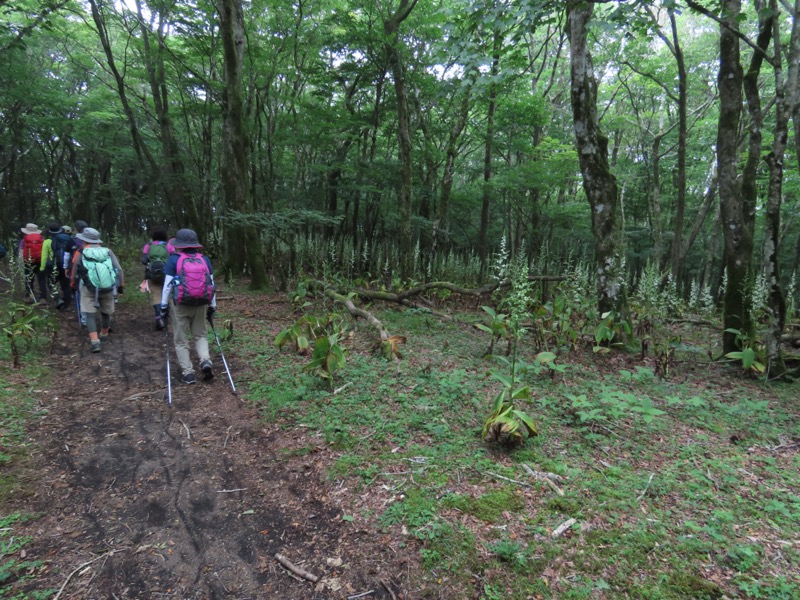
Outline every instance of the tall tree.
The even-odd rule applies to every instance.
[[[608,159],[608,139],[600,131],[597,113],[597,81],[595,77],[591,53],[588,46],[588,26],[595,6],[589,2],[571,2],[568,8],[568,28],[571,51],[570,65],[573,124],[585,194],[590,205],[598,302],[598,308],[601,314],[612,311],[623,314],[627,311],[627,301],[624,283],[617,218],[619,195],[616,179],[610,169]]]
[[[238,211],[246,215],[253,214],[249,184],[249,139],[244,127],[244,112],[242,70],[245,39],[243,20],[242,0],[219,0],[218,6],[224,58],[223,131],[223,187],[228,211]],[[254,224],[237,225],[230,219],[226,220],[225,248],[226,273],[241,274],[246,263],[251,275],[250,288],[255,290],[264,288],[267,282],[264,258],[259,230]],[[241,229],[244,236],[237,235]]]
[[[400,26],[408,17],[416,5],[418,0],[400,0],[398,7],[383,17],[383,24],[385,39],[385,49],[392,75],[397,107],[397,133],[399,145],[400,173],[400,187],[398,194],[400,217],[399,245],[401,274],[405,279],[411,276],[413,244],[411,225],[412,153],[412,143],[408,91],[406,87],[406,73],[401,51],[401,42],[399,32]]]

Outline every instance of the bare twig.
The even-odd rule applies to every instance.
[[[223,444],[223,448],[225,448],[227,444],[229,438],[230,432],[233,426],[229,426],[226,432],[226,436],[224,441]]]
[[[381,585],[385,588],[390,595],[392,599],[393,600],[397,600],[397,597],[392,589],[389,584],[387,580],[381,579],[380,581]]]
[[[359,594],[348,596],[348,600],[354,600],[370,595],[374,593],[374,590],[369,590],[367,591]]]
[[[146,392],[142,392],[131,395],[121,400],[121,402],[125,402],[139,399],[157,395],[163,393],[162,389]]]
[[[529,466],[523,463],[522,465],[526,472],[535,479],[543,482],[547,485],[559,496],[565,496],[565,494],[553,481],[550,477],[562,478],[555,474],[535,471]]]
[[[279,553],[275,553],[275,559],[288,570],[296,575],[314,583],[319,582],[319,577],[312,574],[299,567],[296,566],[283,555]]]
[[[247,488],[239,488],[235,489],[218,490],[217,493],[231,493],[247,491]]]
[[[486,471],[488,474],[499,479],[506,481],[525,487],[532,487],[531,485],[525,482],[520,481],[516,480],[491,472]]]
[[[186,432],[187,436],[187,439],[191,440],[191,433],[187,425],[181,420],[179,420],[179,421],[184,428]]]
[[[62,594],[67,585],[74,575],[82,570],[86,567],[98,561],[118,553],[128,550],[128,548],[117,550],[113,550],[103,554],[83,563],[70,572],[66,579],[58,591],[53,600],[58,600]]]
[[[638,495],[637,500],[641,500],[646,494],[649,489],[653,479],[655,473],[651,473],[648,481],[646,486],[639,496]]]
[[[577,522],[575,518],[571,518],[560,525],[551,533],[551,538],[557,538],[564,534],[565,532]]]
[[[337,395],[352,385],[352,382],[349,382],[337,388],[333,391],[333,396]]]

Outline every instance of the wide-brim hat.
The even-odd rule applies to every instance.
[[[36,224],[29,223],[23,228],[20,229],[23,234],[41,234],[41,231]]]
[[[51,222],[48,226],[48,233],[51,234],[56,234],[62,232],[62,227],[59,223],[55,222]]]
[[[172,246],[177,249],[190,248],[202,248],[202,246],[199,242],[196,232],[190,229],[181,229],[176,232],[175,236],[171,241]]]
[[[99,232],[95,229],[90,227],[85,227],[83,231],[77,234],[76,238],[81,240],[87,243],[93,244],[97,244],[102,243]]]

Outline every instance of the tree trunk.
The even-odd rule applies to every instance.
[[[598,307],[601,314],[612,311],[624,316],[628,312],[620,252],[617,222],[618,196],[617,182],[609,167],[608,160],[608,139],[600,133],[597,115],[597,83],[594,77],[592,60],[587,43],[587,27],[593,11],[593,3],[574,3],[569,6],[568,27],[571,50],[570,68],[571,82],[571,99],[576,140],[584,188],[591,210],[597,285]]]
[[[169,110],[169,100],[163,60],[164,44],[165,15],[158,13],[159,23],[157,35],[158,49],[155,53],[150,43],[150,31],[146,24],[141,5],[141,0],[137,0],[136,5],[144,49],[143,56],[155,110],[162,153],[161,179],[163,183],[165,197],[169,199],[169,207],[177,223],[190,227],[196,230],[201,239],[206,239],[208,234],[206,225],[200,218],[189,187],[184,175],[185,171]]]
[[[678,69],[678,140],[676,174],[675,178],[676,196],[675,217],[673,227],[672,258],[671,256],[673,281],[678,283],[681,279],[684,254],[682,253],[683,247],[682,239],[686,200],[686,154],[688,122],[687,117],[687,75],[683,52],[679,42],[674,8],[669,8],[668,12],[672,31],[672,43],[671,50],[675,58]]]
[[[248,162],[249,140],[245,132],[242,93],[242,75],[243,53],[245,43],[242,6],[242,0],[219,0],[220,29],[224,55],[223,134],[223,183],[227,209],[236,210],[246,215],[252,213],[252,200],[248,184]],[[254,226],[236,227],[227,219],[225,236],[226,256],[226,273],[241,274],[246,263],[249,267],[251,278],[250,289],[257,290],[266,287],[266,272],[259,230]]]
[[[785,153],[787,144],[789,121],[797,95],[796,91],[800,81],[800,25],[797,20],[800,0],[795,0],[795,12],[789,44],[787,73],[784,80],[782,68],[783,51],[781,41],[779,20],[775,19],[773,64],[776,98],[776,110],[772,150],[765,158],[769,171],[769,178],[765,222],[765,229],[763,253],[765,277],[768,288],[768,304],[770,320],[766,338],[767,364],[770,378],[782,377],[787,373],[781,350],[781,339],[786,319],[786,302],[780,283],[779,263],[780,219]],[[776,0],[771,0],[769,9],[777,15]]]
[[[727,275],[727,285],[724,292],[723,309],[723,354],[737,350],[737,331],[741,331],[751,338],[754,330],[751,315],[751,268],[753,245],[752,229],[748,226],[749,220],[745,212],[745,203],[742,197],[742,183],[737,171],[738,153],[738,136],[743,105],[742,88],[743,77],[738,34],[738,17],[741,11],[741,0],[722,0],[722,22],[720,26],[720,64],[718,74],[718,84],[720,100],[717,145],[720,209],[724,240],[723,262]]]
[[[399,256],[400,274],[405,279],[411,279],[413,244],[411,228],[411,179],[412,169],[411,158],[412,150],[408,95],[405,79],[405,70],[399,46],[399,26],[410,14],[418,0],[401,0],[397,11],[383,21],[385,40],[385,49],[392,74],[397,104],[398,134],[401,183],[398,195],[400,218],[399,247],[400,257]]]
[[[500,52],[503,38],[500,30],[496,29],[494,33],[491,72],[492,81],[489,87],[489,101],[487,113],[486,138],[484,144],[483,182],[478,247],[481,273],[485,273],[489,249],[488,231],[489,227],[489,212],[492,196],[492,191],[490,187],[493,166],[494,120],[497,104],[498,87],[496,80],[499,70]]]

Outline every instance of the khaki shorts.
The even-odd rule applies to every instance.
[[[99,311],[95,306],[95,291],[89,290],[82,282],[80,285],[80,308],[82,313],[95,313]],[[98,298],[100,305],[99,312],[106,314],[113,314],[115,309],[114,296],[113,292],[99,293]]]

